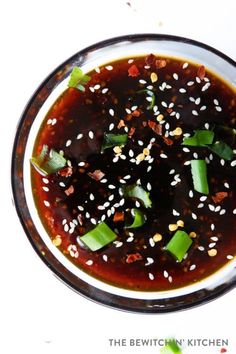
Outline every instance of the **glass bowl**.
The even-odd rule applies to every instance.
[[[115,308],[134,312],[149,313],[161,313],[189,308],[209,301],[223,294],[235,286],[236,282],[236,264],[234,260],[211,276],[195,284],[171,291],[149,292],[140,292],[122,289],[109,285],[90,276],[75,266],[53,245],[40,220],[33,199],[31,187],[29,158],[31,157],[34,141],[41,123],[52,104],[66,87],[69,75],[73,67],[77,64],[85,73],[99,66],[120,58],[152,53],[157,53],[162,56],[180,57],[204,65],[227,81],[234,87],[236,86],[236,63],[225,55],[213,48],[201,43],[184,38],[169,35],[147,34],[125,36],[109,39],[91,46],[82,50],[67,60],[57,68],[47,77],[32,96],[23,113],[17,129],[12,156],[12,185],[15,207],[25,232],[34,249],[43,261],[54,274],[68,286],[80,294],[99,303]]]

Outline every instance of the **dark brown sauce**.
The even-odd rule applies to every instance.
[[[58,247],[77,266],[98,279],[127,289],[150,291],[178,288],[198,281],[210,275],[226,264],[235,255],[236,247],[235,239],[236,219],[234,212],[236,205],[236,167],[232,167],[230,161],[222,162],[218,156],[203,148],[190,148],[188,153],[182,144],[183,135],[166,136],[178,127],[185,133],[193,134],[193,129],[204,129],[218,125],[235,127],[236,119],[235,108],[236,104],[235,93],[232,87],[215,75],[207,70],[204,78],[196,80],[199,65],[191,63],[183,69],[184,61],[176,58],[166,58],[166,66],[158,70],[153,63],[150,68],[146,67],[145,57],[138,57],[131,63],[126,58],[112,63],[112,71],[102,66],[99,73],[95,71],[90,73],[91,81],[87,84],[85,94],[73,88],[67,89],[52,106],[42,124],[34,146],[34,155],[40,153],[43,143],[58,151],[63,150],[66,158],[70,160],[73,168],[73,175],[64,178],[58,174],[43,177],[32,167],[32,188],[39,215],[49,235],[56,244],[57,234],[62,242]],[[152,208],[146,209],[140,206],[147,216],[147,221],[144,226],[136,229],[125,229],[123,223],[113,223],[114,208],[109,216],[106,212],[123,198],[119,193],[119,188],[126,184],[135,184],[138,179],[146,191],[147,183],[151,183],[150,197],[152,201]],[[90,251],[77,242],[78,238],[96,226],[90,220],[100,221],[105,213],[105,221],[118,235],[117,241],[96,252]],[[195,232],[196,236],[185,260],[178,263],[163,249],[175,232],[169,231],[169,224],[174,224],[181,219],[185,225],[179,230],[184,230],[188,233]],[[208,159],[208,178],[211,194],[202,202],[203,195],[194,191],[190,167],[184,163],[196,158]],[[114,163],[115,154],[112,148],[100,154],[104,133],[125,134],[124,127],[117,129],[120,119],[124,121],[129,133],[131,128],[135,128],[135,132],[121,151],[125,159],[120,158]],[[150,87],[155,94],[158,108],[148,109],[147,94],[137,94],[137,91]],[[162,126],[162,136],[158,135],[150,128],[148,121],[159,123],[156,118],[160,114],[164,115],[165,122]],[[134,159],[151,143],[150,154],[154,161],[142,160],[138,165],[130,160]],[[100,169],[105,175],[106,183],[92,179],[87,173]],[[115,212],[135,207],[134,200],[125,200],[125,204],[115,208]],[[218,192],[227,192],[228,196],[219,203],[214,203],[212,197]],[[135,64],[141,74],[136,77],[128,77],[128,69]],[[143,259],[127,264],[127,255],[139,253]],[[162,234],[162,240],[155,243],[152,238],[157,233]],[[157,74],[158,80],[152,84],[150,76],[153,71]],[[210,257],[208,252],[211,248],[218,252],[214,257]],[[111,203],[103,211],[97,208],[107,202]],[[74,190],[69,196],[65,192],[72,185]],[[138,110],[140,114],[138,117],[131,113]],[[201,89],[209,83],[211,84],[205,91]],[[168,145],[168,139],[173,141],[173,145]],[[114,185],[116,189],[111,189],[108,185]],[[92,93],[89,87],[95,88]],[[168,158],[161,157],[164,153]]]

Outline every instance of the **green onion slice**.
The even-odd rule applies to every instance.
[[[105,149],[117,146],[124,146],[127,142],[128,138],[128,134],[111,134],[105,133],[102,147],[102,151],[106,150]]]
[[[214,132],[209,130],[196,130],[194,135],[192,137],[184,138],[182,145],[195,146],[203,146],[212,144],[214,137]]]
[[[52,149],[48,152],[48,147],[47,145],[43,145],[41,152],[38,156],[34,157],[31,158],[30,161],[37,171],[43,175],[47,175],[55,173],[65,167],[67,161],[66,160],[63,156]]]
[[[134,184],[134,185],[125,186],[123,189],[124,195],[127,198],[135,198],[142,202],[145,207],[147,208],[151,208],[152,206],[152,202],[149,197],[149,195],[150,193],[145,190],[142,186]]]
[[[127,225],[126,228],[136,228],[140,227],[146,222],[146,218],[143,212],[140,210],[136,208],[133,208],[131,211],[131,213],[134,218],[133,223],[131,225]]]
[[[149,110],[153,109],[156,100],[154,92],[153,92],[150,90],[146,89],[142,89],[142,90],[137,91],[137,94],[140,94],[145,93],[151,97],[152,98],[150,103],[147,108]]]
[[[209,189],[207,177],[207,168],[206,161],[204,160],[191,160],[191,169],[193,181],[194,188],[197,192],[208,195],[209,193]]]
[[[233,151],[230,146],[225,143],[221,141],[218,141],[216,142],[210,146],[208,146],[209,149],[220,157],[224,159],[229,161],[232,160],[234,154]]]
[[[89,76],[84,74],[82,70],[79,67],[75,66],[72,71],[70,77],[68,84],[68,87],[72,87],[76,88],[81,91],[85,91],[85,87],[83,86],[92,78]]]
[[[161,348],[160,353],[163,354],[182,354],[181,348],[180,348],[175,339],[169,339],[167,344],[163,347]]]
[[[176,259],[180,262],[182,261],[184,257],[191,245],[193,241],[185,231],[182,231],[178,230],[174,235],[166,246],[165,249],[166,250]]]
[[[109,227],[105,222],[102,222],[99,224],[93,229],[80,238],[85,245],[92,251],[96,251],[100,249],[114,241],[117,237],[117,236]]]

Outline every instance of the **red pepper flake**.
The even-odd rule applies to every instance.
[[[167,108],[166,110],[168,114],[169,112],[169,114],[173,112],[173,109],[172,108]]]
[[[201,65],[198,69],[197,71],[197,75],[202,81],[204,79],[205,75],[205,66]]]
[[[128,134],[128,137],[131,138],[135,132],[136,128],[135,127],[131,127]]]
[[[136,76],[140,75],[140,73],[136,65],[134,63],[128,70],[128,76],[134,77],[138,77]]]
[[[160,124],[158,124],[152,121],[148,120],[148,124],[149,126],[156,134],[161,135],[162,135],[162,125]]]
[[[145,59],[145,61],[146,65],[150,66],[154,63],[155,59],[155,55],[153,54],[149,54]]]
[[[68,177],[72,175],[73,173],[73,168],[69,166],[67,167],[66,167],[58,171],[58,174],[63,177]]]
[[[163,136],[164,143],[169,146],[171,146],[173,144],[173,140],[170,139],[170,138]]]
[[[74,188],[72,184],[69,188],[64,191],[67,196],[68,196],[74,193]]]
[[[220,353],[226,353],[227,351],[227,349],[223,348],[222,347]]]
[[[157,59],[155,63],[157,69],[160,69],[165,67],[167,63],[166,60],[162,59]]]
[[[214,202],[215,204],[216,202],[216,204],[221,202],[221,201],[227,197],[228,197],[228,193],[226,192],[219,192],[214,195],[216,196],[212,196],[212,198]]]
[[[100,170],[95,170],[94,172],[90,172],[89,171],[88,176],[97,181],[99,181],[106,175]]]
[[[117,222],[124,221],[124,212],[117,212],[119,211],[115,212],[113,219],[114,222]]]
[[[132,113],[132,116],[137,117],[139,117],[141,114],[142,113],[138,110],[134,110]]]
[[[124,120],[120,120],[117,126],[118,130],[119,129],[125,126]]]
[[[139,260],[142,260],[143,258],[141,254],[139,253],[135,253],[127,255],[126,262],[127,263],[129,264]]]

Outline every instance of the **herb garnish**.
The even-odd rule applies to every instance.
[[[206,161],[204,160],[191,160],[191,169],[193,181],[194,188],[197,192],[208,195],[209,193],[209,188],[207,178],[207,168]]]
[[[79,90],[84,92],[85,90],[85,89],[84,85],[91,79],[90,76],[87,75],[83,73],[83,72],[79,67],[75,66],[72,71],[70,77],[68,84],[68,87],[73,87],[78,89]]]
[[[184,231],[178,230],[171,239],[168,243],[165,248],[166,251],[170,252],[172,256],[178,260],[180,262],[181,262],[186,254],[186,253],[192,244],[193,241],[192,240],[188,234]]]
[[[102,222],[79,239],[92,251],[96,251],[102,248],[115,240],[117,236],[108,226],[105,222]]]
[[[102,146],[102,152],[106,149],[117,146],[124,146],[127,142],[128,138],[128,134],[111,134],[105,133],[104,136],[104,138]]]
[[[125,186],[123,189],[124,195],[127,198],[133,198],[137,199],[143,203],[143,204],[146,208],[150,208],[152,206],[152,202],[149,197],[149,192],[146,191],[142,186],[134,184],[134,185]]]
[[[37,171],[43,175],[47,175],[55,173],[65,167],[67,161],[66,160],[62,155],[58,153],[53,149],[51,149],[48,153],[48,147],[47,145],[43,145],[41,152],[38,156],[34,157],[33,156],[30,160],[32,164],[36,169]]]
[[[127,225],[126,228],[136,228],[140,227],[146,222],[146,218],[143,212],[140,210],[136,208],[133,208],[131,211],[131,213],[134,219],[131,225]]]

